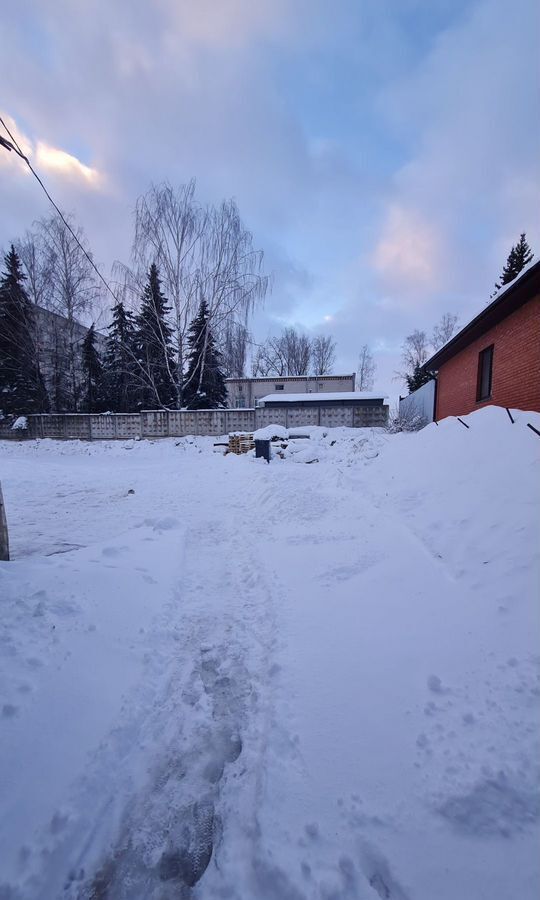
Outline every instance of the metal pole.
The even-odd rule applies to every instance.
[[[10,557],[9,554],[9,545],[7,521],[5,511],[2,493],[1,482],[0,484],[0,561],[9,561]]]

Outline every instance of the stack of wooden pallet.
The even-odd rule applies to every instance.
[[[237,454],[245,453],[254,448],[255,445],[253,435],[252,433],[235,433],[229,435],[228,451]]]

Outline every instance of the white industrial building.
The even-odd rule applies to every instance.
[[[227,407],[232,408],[254,408],[262,398],[270,394],[280,397],[284,394],[304,394],[354,392],[355,388],[355,373],[347,375],[299,376],[236,378],[226,378],[227,394]]]

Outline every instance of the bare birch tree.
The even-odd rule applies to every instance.
[[[439,322],[434,326],[432,334],[431,344],[434,350],[438,350],[454,336],[458,329],[458,316],[450,313],[444,313]]]
[[[185,361],[187,331],[198,307],[197,286],[197,275],[200,245],[207,222],[206,214],[195,200],[195,180],[191,179],[187,184],[174,188],[168,183],[153,186],[137,200],[135,208],[135,228],[132,249],[132,269],[117,263],[116,269],[121,272],[128,287],[138,296],[142,295],[147,274],[152,264],[156,264],[159,270],[164,293],[172,307],[176,371],[172,372],[176,386],[178,406],[181,400],[182,377]]]
[[[249,332],[245,325],[233,321],[226,323],[224,330],[220,348],[223,360],[223,373],[226,378],[245,378],[247,349],[249,338]]]
[[[311,347],[312,368],[314,375],[327,375],[332,373],[335,360],[336,343],[331,336],[317,336],[313,339]]]
[[[297,376],[308,375],[310,366],[312,349],[309,337],[300,333],[293,328],[286,328],[281,337],[287,362],[287,375]]]
[[[39,230],[25,232],[24,238],[17,243],[16,248],[24,268],[26,276],[26,291],[31,302],[36,306],[47,309],[51,308],[52,259],[46,249],[43,238],[43,232]]]
[[[358,391],[369,391],[373,389],[374,383],[374,377],[376,369],[376,364],[368,344],[364,344],[360,349],[356,380],[356,387]]]
[[[252,375],[255,377],[269,377],[271,376],[282,377],[288,374],[287,360],[283,353],[283,349],[278,338],[268,338],[258,345],[253,358],[252,367]]]
[[[402,345],[402,354],[401,356],[403,367],[402,371],[395,372],[395,378],[403,380],[410,389],[410,380],[415,372],[420,372],[422,365],[428,360],[430,343],[425,331],[416,329],[406,337]]]
[[[301,376],[308,375],[310,366],[312,349],[311,342],[308,336],[301,334],[294,328],[289,327],[282,330],[281,334],[275,337],[268,337],[257,349],[253,364],[253,376],[269,376],[274,375],[278,377],[289,376]]]
[[[213,334],[219,345],[223,343],[224,330],[233,324],[246,326],[248,318],[258,303],[263,301],[269,288],[270,279],[263,271],[263,251],[253,249],[252,234],[243,226],[235,201],[223,201],[219,207],[211,207],[206,214],[206,225],[200,246],[199,267],[196,277],[198,302],[206,301],[208,309],[208,335]],[[207,346],[205,341],[198,373],[201,384],[204,375]]]
[[[415,329],[412,333],[407,336],[402,346],[402,360],[407,370],[411,371],[417,366],[421,366],[427,361],[429,354],[429,342],[425,332],[417,329]]]
[[[177,393],[177,405],[181,405],[186,358],[186,346],[188,330],[203,300],[208,305],[210,328],[219,344],[223,344],[228,326],[236,325],[246,327],[248,317],[257,303],[263,300],[269,287],[269,277],[263,273],[263,253],[253,248],[252,235],[243,225],[234,201],[225,201],[218,207],[202,208],[195,198],[195,179],[175,189],[167,183],[153,187],[137,201],[135,212],[135,234],[132,251],[132,269],[116,265],[128,287],[140,294],[145,275],[153,261],[160,271],[164,293],[172,307],[176,362],[175,381]],[[198,371],[198,377],[203,378],[205,347]]]
[[[67,402],[72,409],[77,409],[81,389],[80,378],[80,369],[81,339],[77,332],[77,325],[80,318],[94,310],[101,293],[93,268],[76,240],[58,216],[38,221],[37,228],[43,248],[45,271],[50,273],[47,291],[47,306],[64,318],[66,323],[61,325],[65,336],[65,366]],[[70,224],[80,243],[88,249],[83,231],[71,219]]]

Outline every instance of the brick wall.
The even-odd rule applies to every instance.
[[[441,366],[438,374],[437,397],[437,420],[449,416],[464,415],[489,404],[527,410],[540,411],[540,295],[537,295]],[[492,391],[490,400],[476,401],[479,352],[494,344],[492,375]]]

